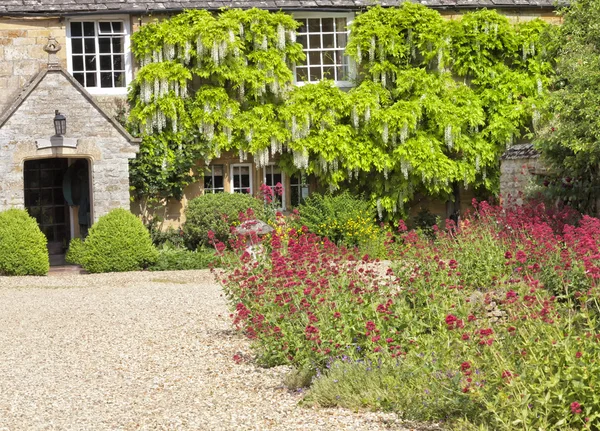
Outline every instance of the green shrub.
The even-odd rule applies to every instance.
[[[312,232],[318,235],[327,237],[335,243],[349,245],[359,245],[379,239],[380,232],[375,222],[375,214],[371,204],[360,197],[356,197],[347,192],[337,195],[328,195],[314,194],[308,197],[299,207],[300,223],[305,226]]]
[[[156,263],[149,267],[150,270],[155,271],[182,270],[206,269],[212,264],[214,265],[217,260],[214,249],[198,248],[195,252],[186,249],[166,247],[159,250],[158,259]]]
[[[74,238],[70,241],[68,250],[65,257],[65,261],[70,264],[80,264],[83,251],[84,247],[84,241],[80,238]]]
[[[11,209],[0,213],[0,275],[46,275],[49,269],[49,260],[46,237],[40,230],[35,219],[29,216],[25,210]]]
[[[257,219],[264,219],[265,215],[263,202],[246,194],[232,193],[219,193],[215,194],[206,194],[191,200],[185,212],[186,220],[183,229],[187,246],[191,249],[195,249],[199,246],[209,246],[208,231],[214,232],[216,240],[226,243],[231,236],[230,226],[239,223],[239,213],[244,213],[251,207]]]
[[[131,271],[143,269],[156,262],[158,256],[158,252],[152,243],[149,232],[135,215],[123,209],[116,209],[100,218],[98,222],[92,226],[86,239],[83,244],[83,251],[80,264],[90,273]]]

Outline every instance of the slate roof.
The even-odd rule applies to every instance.
[[[534,148],[533,144],[530,143],[526,144],[522,144],[514,145],[507,149],[507,151],[502,155],[501,159],[504,160],[527,159],[536,158],[540,155],[538,151]]]
[[[278,10],[338,9],[361,9],[378,3],[384,6],[396,6],[404,0],[228,0],[181,0],[177,1],[165,0],[94,0],[87,2],[80,0],[0,0],[0,16],[12,15],[16,16],[53,15],[107,13],[143,13],[179,11],[186,9],[201,9],[216,10],[223,7],[240,8],[250,8],[255,7],[263,9]],[[553,8],[556,0],[413,0],[435,9],[513,8]]]

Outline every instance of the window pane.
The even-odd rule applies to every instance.
[[[297,42],[301,44],[302,45],[304,49],[308,48],[307,41],[307,35],[301,35],[297,37]]]
[[[321,68],[319,67],[311,67],[310,70],[310,80],[313,81],[317,81],[322,79],[321,70]]]
[[[86,38],[85,40],[84,38],[84,43],[85,53],[89,54],[93,54],[96,52],[95,47],[95,39],[91,38]]]
[[[101,73],[100,75],[100,79],[101,87],[104,88],[110,88],[113,86],[112,83],[112,73]]]
[[[302,24],[298,27],[297,32],[300,33],[306,33],[307,31],[307,20],[305,19],[300,19],[302,20],[297,20]]]
[[[321,31],[320,24],[320,19],[318,18],[314,19],[309,19],[308,22],[308,28],[310,33],[317,33]]]
[[[113,57],[113,70],[117,71],[124,70],[124,59],[122,55],[118,55]]]
[[[123,23],[119,21],[117,21],[112,23],[113,31],[113,33],[123,33]]]
[[[308,69],[304,67],[297,67],[296,70],[296,80],[300,82],[301,81],[308,81]]]
[[[321,57],[321,52],[318,51],[314,52],[312,51],[308,53],[309,60],[309,64],[312,65],[320,65],[322,64]]]
[[[338,66],[337,69],[337,80],[344,81],[348,81],[350,80],[349,71],[348,67],[346,66]]]
[[[323,54],[323,64],[327,65],[331,65],[335,64],[334,53],[334,51],[324,51]]]
[[[99,29],[101,34],[105,34],[113,32],[112,31],[110,22],[100,22],[99,25]]]
[[[347,29],[347,19],[345,18],[336,18],[335,21],[336,31],[340,32],[341,31],[346,31]]]
[[[215,174],[214,181],[214,187],[217,188],[221,188],[221,190],[224,186],[224,179],[222,175],[220,176],[216,176]]]
[[[103,37],[98,39],[99,51],[101,53],[111,53],[111,38],[110,38]]]
[[[222,165],[215,165],[213,168],[213,172],[214,176],[218,176],[222,177],[223,176],[223,172],[224,170]]]
[[[83,25],[83,30],[84,36],[95,36],[95,23],[93,22],[84,22]]]
[[[323,70],[323,77],[327,79],[335,80],[336,79],[335,72],[335,68],[332,66],[328,66],[330,67],[324,67]]]
[[[85,56],[85,65],[86,71],[95,71],[96,69],[96,57],[94,56]]]
[[[84,74],[82,73],[74,73],[73,76],[82,86],[85,86],[84,78]]]
[[[322,32],[334,32],[334,22],[333,18],[323,18],[321,19],[322,27]]]
[[[76,71],[83,71],[84,69],[84,64],[83,57],[81,56],[73,56],[72,60],[73,62],[73,70]]]
[[[334,38],[334,34],[323,34],[323,48],[335,48]]]
[[[71,39],[71,45],[73,54],[82,54],[83,52],[83,43],[82,39]]]
[[[309,48],[314,49],[320,49],[321,47],[321,38],[320,34],[310,34],[309,37]]]
[[[82,35],[82,23],[80,22],[75,22],[71,23],[71,36],[74,37],[81,37]]]
[[[123,72],[116,72],[113,74],[114,80],[114,87],[126,87],[125,77],[125,73]]]
[[[112,40],[113,53],[123,53],[123,37],[113,37]]]
[[[347,44],[347,41],[348,37],[347,33],[338,33],[336,34],[337,40],[337,48],[345,48]]]
[[[112,62],[112,57],[109,55],[102,55],[104,56],[100,56],[100,70],[103,71],[109,71],[111,70]]]
[[[86,81],[85,86],[88,87],[96,87],[96,73],[86,73]]]

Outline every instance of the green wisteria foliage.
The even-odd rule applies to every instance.
[[[513,25],[499,13],[485,10],[466,14],[460,21],[447,21],[438,13],[418,4],[406,3],[397,8],[374,7],[354,18],[346,51],[355,65],[357,85],[347,92],[328,81],[298,86],[293,84],[293,66],[305,58],[294,34],[298,24],[290,15],[259,10],[226,10],[216,15],[205,11],[188,11],[169,19],[143,26],[133,37],[133,50],[141,68],[131,88],[131,126],[144,137],[137,160],[132,163],[132,183],[139,195],[180,198],[185,186],[195,180],[192,168],[198,160],[217,159],[223,150],[236,150],[243,161],[251,154],[259,167],[275,160],[289,173],[300,170],[313,175],[332,189],[350,187],[364,193],[376,202],[381,215],[401,215],[415,193],[450,199],[456,184],[497,191],[499,158],[507,145],[533,132],[532,128],[539,116],[536,109],[544,98],[552,66],[543,60],[539,38],[548,25],[539,20]]]

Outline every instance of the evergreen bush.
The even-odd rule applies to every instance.
[[[99,219],[97,223],[92,226],[86,239],[83,244],[83,251],[79,262],[89,273],[117,272],[141,270],[155,263],[158,257],[158,252],[152,243],[149,232],[138,218],[127,210],[121,209],[116,209]]]
[[[49,269],[49,260],[46,237],[39,228],[35,219],[24,210],[16,209],[11,209],[0,213],[0,275],[46,275]]]
[[[212,231],[215,236],[215,241],[227,242],[231,236],[230,227],[239,223],[239,213],[246,213],[247,209],[252,209],[256,218],[263,219],[265,215],[263,202],[249,195],[237,193],[218,193],[216,194],[206,194],[191,200],[185,212],[186,220],[183,229],[187,246],[191,249],[195,249],[199,246],[210,246],[208,232]]]
[[[65,261],[70,264],[80,264],[83,252],[84,244],[83,240],[80,238],[74,238],[70,241],[68,250],[65,257]]]

